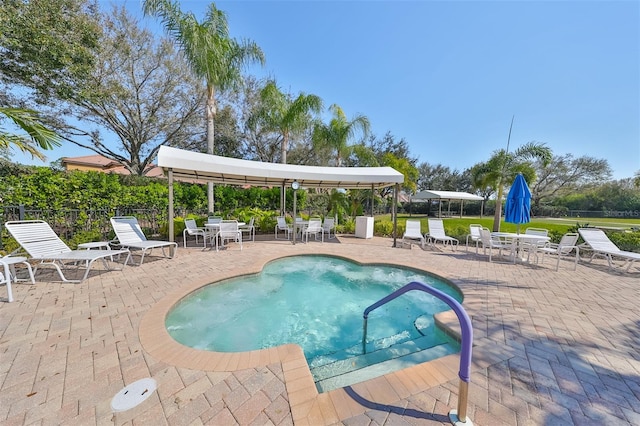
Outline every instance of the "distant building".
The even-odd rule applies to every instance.
[[[118,162],[99,155],[88,155],[90,156],[70,157],[64,157],[61,161],[65,170],[97,171],[97,172],[121,174],[124,175],[129,175],[131,172]],[[162,177],[163,175],[162,169],[153,164],[146,171],[145,176],[152,177]]]

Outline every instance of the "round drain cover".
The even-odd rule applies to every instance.
[[[111,402],[111,407],[114,412],[119,412],[128,410],[140,404],[144,401],[156,390],[157,386],[156,380],[152,378],[145,378],[130,384],[117,393],[113,398]]]

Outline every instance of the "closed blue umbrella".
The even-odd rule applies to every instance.
[[[505,222],[518,224],[517,231],[519,234],[519,225],[530,221],[530,214],[531,194],[526,181],[522,174],[518,174],[515,179],[506,198],[505,215]]]

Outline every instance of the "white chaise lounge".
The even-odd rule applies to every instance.
[[[406,240],[410,245],[412,241],[419,241],[422,249],[424,249],[425,243],[426,241],[424,236],[421,231],[421,222],[418,220],[407,220],[405,226],[405,232],[402,239],[402,245],[404,246]]]
[[[624,264],[619,267],[623,269],[626,265],[626,271],[628,272],[635,261],[640,261],[640,253],[625,251],[619,249],[608,237],[601,229],[595,228],[580,228],[578,232],[585,242],[583,249],[585,248],[592,251],[592,255],[589,261],[598,256],[606,257],[610,268],[614,268],[613,258],[623,259]]]
[[[155,248],[160,248],[164,257],[172,258],[175,254],[177,250],[177,243],[168,241],[156,240],[148,240],[142,231],[136,218],[132,216],[124,216],[120,217],[112,217],[110,220],[119,244],[122,248],[142,250],[140,264],[141,266],[143,262],[145,254],[149,253]],[[169,255],[166,255],[165,248],[169,248]]]
[[[458,245],[459,241],[455,238],[446,235],[442,219],[428,219],[428,225],[429,231],[427,235],[427,242],[434,244],[438,242],[442,242],[445,247],[448,243],[453,251]]]
[[[81,282],[86,279],[95,260],[101,259],[107,269],[112,269],[110,263],[121,255],[127,254],[122,268],[127,264],[130,258],[130,253],[128,249],[114,250],[72,250],[60,239],[47,222],[39,220],[27,220],[23,221],[10,221],[5,223],[5,227],[31,259],[39,260],[40,264],[35,266],[34,273],[36,273],[39,265],[52,265],[57,271],[62,281],[67,282]],[[81,279],[67,279],[62,270],[77,270],[86,269]]]

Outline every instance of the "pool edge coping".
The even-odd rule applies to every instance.
[[[293,419],[295,424],[313,424],[318,421],[334,422],[366,412],[368,398],[377,402],[371,404],[390,403],[423,390],[457,379],[459,354],[452,354],[349,386],[322,393],[318,393],[309,367],[301,347],[295,344],[287,344],[272,348],[233,353],[214,352],[187,347],[174,340],[166,330],[165,319],[171,308],[185,296],[212,282],[211,278],[203,278],[181,286],[158,301],[143,315],[138,330],[139,338],[143,349],[152,357],[173,366],[203,371],[230,372],[252,368],[265,367],[270,364],[281,363]],[[391,263],[363,261],[356,256],[337,255],[319,250],[313,255],[323,255],[341,258],[364,265],[379,265],[400,266],[438,276],[456,288],[464,298],[464,292],[451,278],[402,262]],[[260,273],[268,262],[293,256],[289,254],[265,255],[261,262],[257,262],[241,271],[228,271],[215,278],[215,282],[239,276]],[[455,328],[450,328],[450,321],[437,321],[440,328],[451,335],[457,334]],[[511,357],[507,352],[490,357],[493,362]],[[472,363],[473,369],[487,365],[486,360]],[[449,311],[440,312],[445,315]]]

